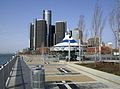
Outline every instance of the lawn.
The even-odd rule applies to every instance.
[[[114,63],[102,62],[96,62],[96,66],[95,63],[80,63],[82,64],[76,63],[79,65],[85,66],[88,67],[102,71],[110,73],[117,75],[119,75],[120,77],[120,68],[118,63]]]

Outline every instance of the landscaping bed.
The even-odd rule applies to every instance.
[[[98,62],[94,63],[83,63],[79,64],[81,63],[75,63],[79,65],[80,65],[91,68],[95,69],[106,72],[111,73],[117,75],[119,75],[120,77],[120,71],[119,64],[117,63],[103,62]]]

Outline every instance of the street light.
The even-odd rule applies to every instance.
[[[102,60],[101,55],[101,37],[99,37],[99,61],[101,61]]]
[[[68,52],[69,60],[70,63],[70,40],[71,36],[69,36],[69,41],[68,39],[69,43],[69,52],[68,50],[69,54]]]
[[[81,49],[80,44],[81,46],[81,41],[79,37],[79,63],[81,59],[80,55],[81,57]]]
[[[118,40],[119,52],[119,71],[120,69],[120,31],[119,29],[118,36]]]

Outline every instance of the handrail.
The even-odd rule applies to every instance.
[[[5,89],[6,82],[9,76],[10,76],[10,72],[11,72],[14,65],[16,61],[18,56],[15,56],[11,59],[13,60],[11,60],[5,64],[3,65],[1,65],[0,72],[0,89]]]

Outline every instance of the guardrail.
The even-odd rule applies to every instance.
[[[18,56],[14,56],[10,61],[3,65],[1,65],[0,72],[0,89],[5,89],[6,82],[8,78],[10,75],[10,73],[14,64],[15,64],[17,57]]]

